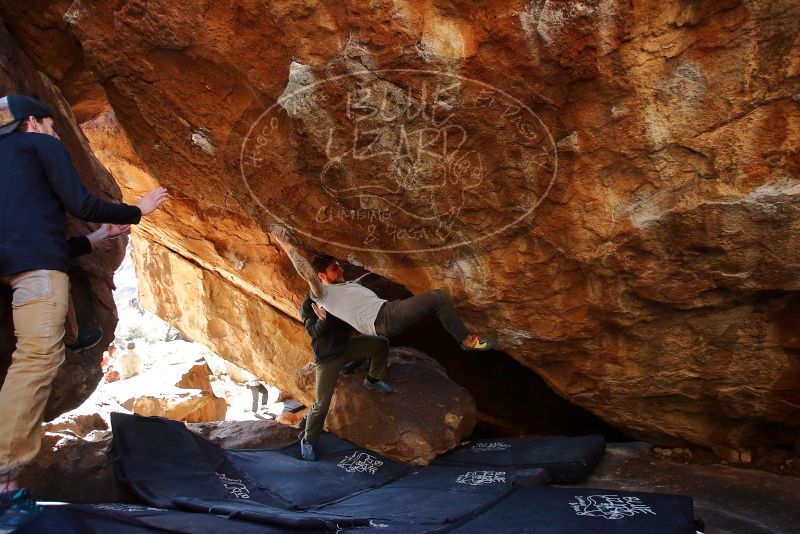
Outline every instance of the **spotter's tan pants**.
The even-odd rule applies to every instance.
[[[39,451],[41,444],[41,426],[44,410],[51,391],[53,381],[65,357],[64,339],[69,296],[69,281],[66,273],[50,270],[32,270],[0,278],[0,283],[11,286],[13,293],[12,302],[14,329],[17,340],[10,367],[0,392],[0,476],[13,478],[21,466],[30,462]]]

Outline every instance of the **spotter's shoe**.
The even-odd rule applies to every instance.
[[[464,343],[461,344],[461,349],[465,351],[487,351],[492,350],[496,348],[496,343],[493,339],[489,338],[483,338],[475,335],[471,335],[469,340],[466,344]]]
[[[303,460],[310,461],[316,461],[316,456],[313,445],[302,438],[300,442],[300,450],[301,456]]]
[[[31,500],[27,489],[21,489],[9,492],[0,493],[0,534],[10,533],[33,520],[37,518],[43,511],[42,507],[37,505],[35,501]]]
[[[374,382],[370,382],[369,378],[364,378],[363,385],[384,394],[391,394],[394,390],[388,383],[382,380],[378,380]]]
[[[67,348],[73,351],[85,350],[94,347],[99,343],[103,336],[103,330],[99,327],[92,327],[79,331],[76,341],[73,343],[65,345]]]

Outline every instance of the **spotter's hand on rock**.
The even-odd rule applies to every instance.
[[[137,205],[143,216],[147,216],[159,208],[159,206],[169,198],[167,190],[162,187],[157,187],[141,198]]]

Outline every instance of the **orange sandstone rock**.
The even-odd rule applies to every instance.
[[[797,293],[799,289],[800,95],[800,7],[790,0],[632,3],[610,0],[447,2],[258,2],[243,0],[199,4],[136,0],[127,2],[74,2],[64,14],[65,32],[80,44],[81,58],[72,59],[99,80],[112,110],[84,124],[93,149],[132,199],[155,182],[170,189],[174,200],[135,235],[144,304],[227,358],[307,402],[290,377],[310,356],[295,310],[307,289],[265,231],[277,218],[292,226],[304,248],[336,254],[418,292],[439,287],[449,290],[471,329],[496,332],[503,350],[541,375],[555,391],[636,437],[671,447],[686,443],[737,448],[795,441],[800,433]],[[20,2],[8,2],[0,10],[16,35],[35,35],[33,18]],[[52,61],[47,47],[31,37],[22,43],[39,61]],[[69,100],[85,109],[97,98]]]

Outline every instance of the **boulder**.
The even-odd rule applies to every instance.
[[[69,431],[79,437],[85,437],[92,432],[97,431],[110,430],[108,424],[103,415],[96,413],[90,414],[63,414],[57,418],[47,423],[43,424],[43,431],[49,433],[61,433],[65,431]]]
[[[139,415],[158,416],[189,422],[217,421],[224,420],[227,409],[226,400],[216,396],[212,390],[209,376],[211,371],[203,358],[187,362],[179,358],[173,362],[161,362],[157,368],[133,377],[108,384],[103,387],[110,396],[126,409]]]
[[[85,438],[94,432],[104,432],[111,429],[110,416],[112,412],[130,413],[131,412],[118,403],[107,391],[105,386],[100,385],[86,401],[77,408],[65,413],[54,419],[41,425],[43,432],[50,433],[73,434],[79,437]]]
[[[31,464],[26,465],[20,472],[19,480],[22,485],[31,489],[37,499],[73,502],[139,502],[124,486],[118,484],[114,476],[109,456],[111,448],[111,432],[106,432],[102,435],[96,435],[90,440],[68,431],[62,432],[47,432],[43,434],[41,451]]]
[[[213,393],[210,380],[211,371],[205,359],[201,358],[192,363],[188,370],[181,373],[181,377],[174,385],[179,388],[188,389],[197,389],[205,393]],[[157,372],[163,372],[160,367]]]
[[[362,385],[366,372],[362,370],[339,378],[326,423],[326,428],[340,437],[396,460],[413,465],[425,465],[437,455],[452,449],[472,433],[476,420],[476,410],[474,401],[468,392],[450,380],[443,369],[433,358],[407,347],[391,348],[387,380],[396,388],[394,393],[385,396]],[[315,374],[313,366],[309,365],[299,371],[296,379],[299,386],[313,396]]]
[[[523,0],[488,2],[256,2],[241,0],[205,6],[162,0],[59,2],[2,2],[0,12],[27,52],[62,88],[76,110],[93,110],[82,123],[94,153],[113,173],[129,201],[157,183],[171,190],[170,208],[146,220],[134,233],[137,269],[142,277],[142,304],[231,361],[307,403],[311,400],[293,384],[294,371],[310,361],[306,336],[295,311],[308,289],[266,231],[278,219],[291,226],[303,250],[328,252],[419,292],[439,287],[449,291],[471,329],[496,333],[503,351],[538,374],[560,395],[633,436],[658,444],[749,449],[757,445],[791,444],[800,437],[797,348],[800,293],[800,157],[800,76],[800,6],[795,0],[750,0],[642,2]],[[108,109],[98,105],[98,93],[108,98]]]
[[[152,393],[145,395],[137,395],[121,403],[125,408],[139,415],[158,416],[189,422],[217,421],[224,420],[227,407],[225,400],[214,396],[208,395],[196,390],[158,393]]]
[[[207,423],[188,423],[186,428],[226,449],[258,449],[263,448],[270,449],[279,448],[297,440],[297,429],[272,420],[260,420],[258,421],[219,421]]]
[[[280,423],[285,425],[298,426],[300,423],[307,415],[309,408],[301,406],[300,408],[292,410],[285,409],[279,413],[275,415],[275,420]]]

